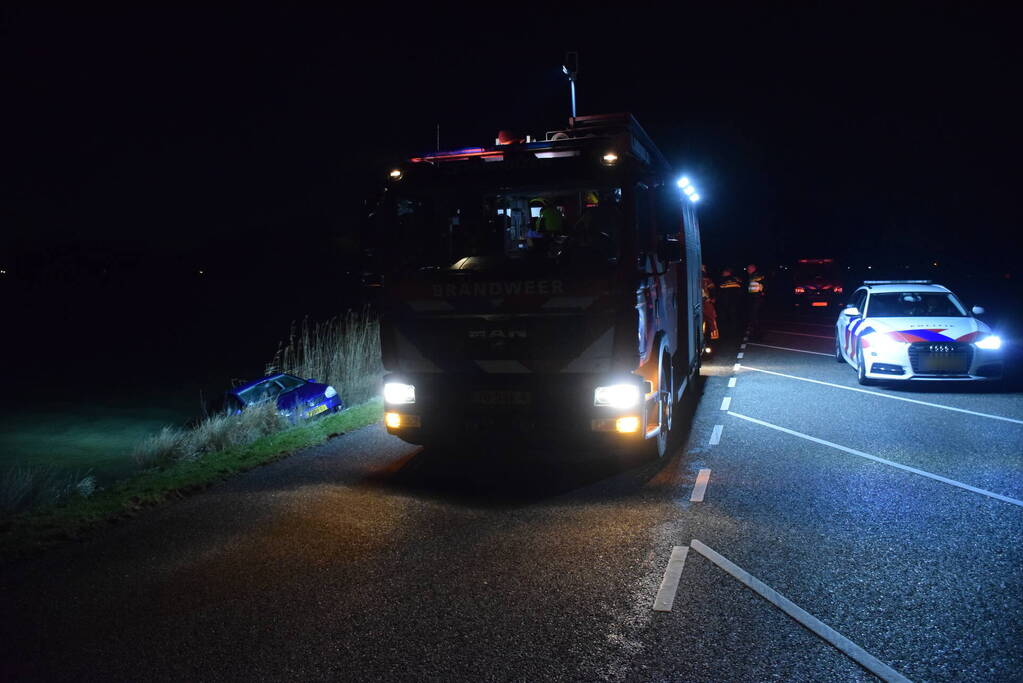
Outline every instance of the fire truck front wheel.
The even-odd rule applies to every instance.
[[[648,456],[660,458],[665,456],[668,452],[672,433],[672,421],[675,404],[672,367],[670,354],[664,352],[661,357],[659,368],[656,405],[656,410],[651,412],[656,415],[658,432],[656,436],[646,439],[644,446]]]

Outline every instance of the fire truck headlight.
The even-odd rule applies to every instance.
[[[391,404],[411,404],[415,403],[415,388],[413,385],[394,382],[389,382],[384,384],[384,398],[386,403]]]
[[[392,180],[399,180],[403,177],[403,172],[399,169],[394,169],[390,171],[389,176]]]
[[[640,390],[638,386],[634,384],[618,384],[614,385],[596,387],[594,394],[594,406],[603,407],[608,407],[616,409],[626,409],[634,407],[639,404],[640,396]]]
[[[607,152],[602,158],[604,164],[608,166],[614,165],[618,160],[618,155],[613,152]]]
[[[998,335],[989,335],[975,343],[976,347],[987,350],[996,350],[1000,349],[1002,345],[1002,341]]]

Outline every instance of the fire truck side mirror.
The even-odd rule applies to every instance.
[[[681,244],[678,240],[671,236],[663,237],[658,246],[658,256],[662,263],[674,264],[682,262],[682,257]]]

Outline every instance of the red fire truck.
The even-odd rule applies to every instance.
[[[381,335],[387,431],[409,442],[420,444],[463,443],[474,438],[501,441],[514,438],[548,445],[562,441],[642,450],[662,457],[668,448],[676,404],[697,382],[702,346],[701,251],[692,187],[683,192],[662,155],[631,114],[572,117],[567,129],[548,132],[544,140],[518,140],[503,134],[496,145],[433,153],[410,159],[390,171],[390,183],[373,215],[370,233],[381,289]]]

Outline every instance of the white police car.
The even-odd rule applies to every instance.
[[[854,292],[846,308],[840,312],[836,325],[835,357],[838,362],[847,362],[857,369],[859,383],[866,385],[878,380],[986,380],[999,378],[1003,372],[1002,341],[986,324],[974,317],[985,311],[976,306],[970,312],[948,288],[922,280],[911,281],[867,281]]]

